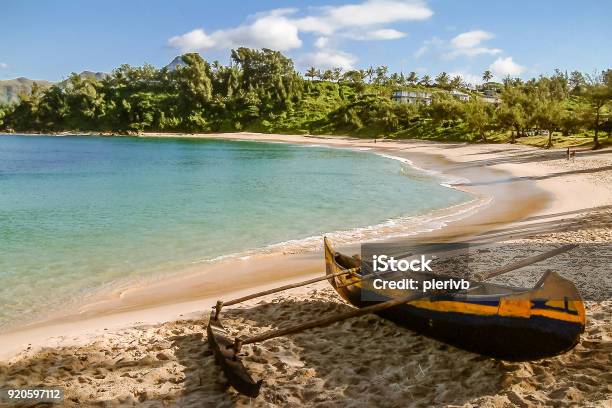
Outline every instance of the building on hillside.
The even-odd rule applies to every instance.
[[[496,96],[481,96],[481,98],[480,99],[485,102],[497,105],[501,103],[501,98],[500,98]]]
[[[455,90],[452,90],[450,93],[453,97],[459,100],[464,102],[469,101],[470,97],[470,95],[466,93]]]
[[[488,88],[486,88],[483,90],[483,94],[487,97],[497,97],[497,93],[496,89]]]
[[[481,90],[481,94],[480,99],[485,102],[497,105],[501,103],[501,99],[497,90],[497,89],[491,87],[487,87],[482,89]]]
[[[392,99],[397,102],[401,103],[416,104],[421,104],[430,105],[432,101],[432,94],[427,92],[426,92],[400,90],[398,91],[394,91],[392,95]]]

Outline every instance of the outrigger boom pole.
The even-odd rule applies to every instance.
[[[278,287],[258,292],[238,298],[225,302],[219,299],[214,307],[216,311],[216,317],[217,319],[222,307],[234,305],[249,300],[260,297],[303,286],[336,277],[357,272],[361,268],[357,267],[358,268],[353,268],[340,272],[328,275],[326,275],[299,282]]]

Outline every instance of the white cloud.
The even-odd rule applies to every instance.
[[[342,26],[364,26],[378,24],[383,24],[402,21],[423,20],[430,18],[434,13],[422,2],[418,1],[378,0],[369,0],[360,4],[346,5],[328,9],[327,13],[327,17],[335,23]]]
[[[433,13],[423,0],[363,0],[357,3],[335,6],[314,7],[302,12],[296,9],[276,9],[250,16],[245,23],[238,26],[206,32],[204,28],[197,28],[184,34],[171,37],[167,44],[184,52],[203,51],[211,49],[228,49],[242,46],[254,48],[269,48],[281,51],[286,51],[301,48],[303,43],[299,33],[311,33],[319,35],[313,43],[314,51],[297,57],[297,64],[303,67],[334,68],[353,69],[357,59],[354,55],[335,49],[335,44],[340,40],[373,41],[394,40],[406,37],[406,33],[387,26],[392,23],[425,20],[431,17]]]
[[[414,54],[414,57],[418,59],[419,58],[423,56],[428,50],[430,48],[426,45],[422,45]]]
[[[494,55],[502,52],[502,50],[497,48],[491,48],[481,45],[482,42],[494,38],[493,34],[482,30],[475,30],[459,34],[450,41],[450,46],[451,50],[445,55],[448,58],[454,58],[461,55],[468,56],[470,57],[482,54],[489,54]]]
[[[462,77],[463,81],[466,83],[476,85],[474,84],[479,84],[482,82],[482,78],[478,75],[473,74],[465,71],[455,71],[453,72],[449,72],[448,75],[452,78],[456,76],[458,76]]]
[[[493,73],[493,74],[499,78],[502,78],[508,76],[519,76],[526,68],[518,64],[513,61],[512,57],[508,57],[504,58],[500,57],[495,60],[490,66],[489,68]]]
[[[457,48],[472,48],[478,46],[482,41],[487,40],[493,38],[493,34],[480,30],[476,30],[474,31],[466,32],[458,35],[451,40],[452,45]]]
[[[173,47],[177,48],[184,52],[189,51],[194,51],[201,50],[214,47],[215,43],[213,39],[210,36],[206,35],[203,29],[196,29],[182,35],[173,37],[168,40],[168,44]]]
[[[275,50],[284,51],[301,47],[302,42],[298,35],[298,29],[292,21],[284,16],[288,10],[274,10],[269,13],[258,15],[251,23],[228,29],[217,30],[207,35],[203,29],[196,29],[182,35],[173,37],[168,40],[168,44],[184,52],[191,51],[200,51],[213,48],[222,49],[233,48],[243,46],[255,48],[270,48]]]
[[[370,40],[393,40],[402,38],[406,36],[406,34],[400,31],[393,29],[377,29],[363,32],[359,32],[347,33],[345,36],[348,38],[355,40],[361,40],[365,41]]]
[[[282,51],[300,48],[303,43],[299,36],[299,32],[309,32],[322,35],[314,45],[319,48],[325,48],[330,35],[337,33],[340,37],[356,40],[391,40],[405,37],[406,33],[384,26],[391,23],[424,20],[431,17],[433,13],[422,0],[365,0],[360,3],[313,8],[305,15],[297,16],[298,9],[277,9],[253,15],[245,24],[230,28],[218,30],[208,33],[202,28],[198,28],[184,34],[175,36],[168,40],[169,45],[182,51],[201,51],[214,48],[219,49],[234,48],[240,46],[259,48],[264,47]]]
[[[0,62],[0,69],[4,69],[8,68],[8,64],[3,62]]]
[[[329,6],[320,8],[318,14],[296,19],[295,22],[301,31],[314,32],[329,35],[342,28],[375,26],[397,22],[426,20],[434,14],[421,0],[367,0],[361,3],[333,7]]]
[[[317,39],[314,44],[315,47],[318,48],[326,48],[329,42],[329,38],[324,36],[317,38]]]
[[[323,49],[315,52],[302,55],[297,61],[300,66],[305,67],[313,66],[322,69],[341,67],[346,70],[352,69],[357,60],[357,59],[354,55],[341,51],[329,49]]]
[[[300,31],[317,33],[325,35],[330,35],[334,33],[336,27],[333,26],[328,20],[317,17],[311,16],[308,16],[294,20],[294,22]]]
[[[425,40],[420,48],[414,53],[414,57],[418,59],[418,58],[422,57],[425,53],[429,52],[431,48],[437,47],[438,48],[443,47],[445,43],[443,40],[436,38],[438,37],[434,37],[429,40]]]

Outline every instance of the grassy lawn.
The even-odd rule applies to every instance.
[[[593,147],[593,132],[584,132],[580,133],[574,134],[568,136],[564,136],[560,133],[553,133],[553,148],[580,147]],[[536,135],[532,136],[527,136],[516,139],[516,143],[542,148],[546,148],[548,144],[548,135]],[[495,143],[509,143],[511,139],[509,133],[502,133],[491,136],[489,141]],[[608,137],[605,133],[600,133],[599,139],[601,145],[608,146],[612,144],[612,138]]]

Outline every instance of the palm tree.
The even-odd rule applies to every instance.
[[[365,77],[369,78],[368,79],[368,82],[371,82],[375,71],[374,72],[374,68],[370,66],[370,67],[365,70]]]
[[[456,89],[460,88],[464,86],[464,83],[462,78],[460,75],[456,75],[455,78],[454,76],[450,82],[450,85],[452,89]]]
[[[342,68],[336,67],[337,68],[333,68],[332,75],[332,80],[336,81],[336,82],[340,79],[342,72]]]
[[[397,73],[393,73],[389,78],[389,82],[393,85],[399,85],[400,83],[400,78],[398,74]]]
[[[312,81],[317,75],[317,70],[313,67],[311,67],[306,71],[305,76],[311,79]]]
[[[419,79],[418,76],[416,72],[412,71],[413,72],[410,72],[407,78],[407,81],[412,84],[413,84],[417,83]]]
[[[366,70],[361,69],[359,70],[358,71],[358,72],[361,77],[362,81],[366,81],[365,80],[368,75]]]
[[[399,76],[398,83],[399,85],[404,86],[405,86],[407,81],[406,82],[406,78],[403,73],[402,71]]]
[[[215,60],[211,65],[213,69],[214,72],[218,72],[220,71],[222,67],[219,61],[217,60]]]
[[[431,77],[428,75],[426,74],[421,78],[420,83],[425,86],[430,86],[431,84]]]
[[[482,76],[483,81],[486,83],[490,81],[493,77],[492,72],[489,70],[485,70]]]
[[[375,71],[376,73],[375,83],[378,84],[383,84],[386,82],[387,78],[388,67],[383,65],[378,67],[377,67]]]
[[[440,72],[435,79],[437,85],[442,88],[447,88],[449,83],[449,75],[445,72]]]

